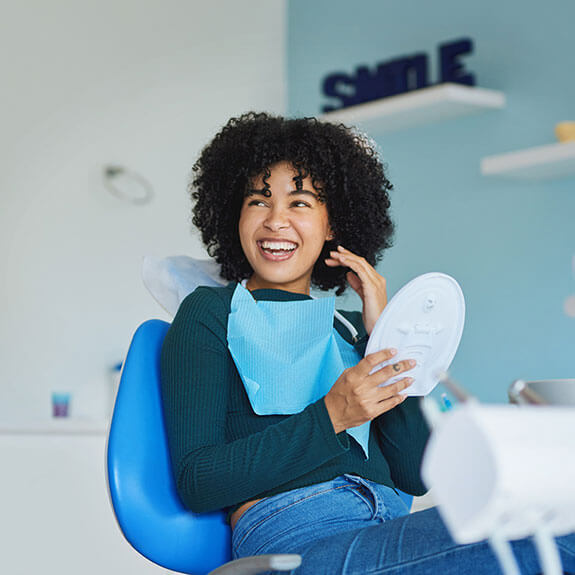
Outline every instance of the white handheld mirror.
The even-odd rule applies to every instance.
[[[405,377],[414,377],[414,383],[404,392],[409,396],[424,396],[431,392],[437,384],[441,373],[447,371],[456,353],[462,334],[465,316],[465,303],[462,291],[456,280],[446,274],[434,272],[418,276],[400,289],[389,302],[379,318],[369,338],[366,349],[366,355],[373,353],[385,348],[395,348],[399,351],[393,360],[380,364],[374,371],[386,365],[407,359],[413,359],[417,361],[416,367],[389,380],[386,385],[391,384]]]

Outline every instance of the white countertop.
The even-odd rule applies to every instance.
[[[108,432],[109,421],[105,420],[95,420],[75,418],[52,418],[54,419],[20,422],[0,422],[0,435],[43,435],[47,434],[52,435],[104,435]]]

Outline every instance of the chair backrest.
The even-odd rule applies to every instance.
[[[107,455],[107,474],[110,497],[119,526],[128,542],[140,553],[153,562],[169,570],[196,575],[203,575],[231,559],[231,531],[222,512],[196,514],[184,508],[177,494],[171,468],[163,417],[160,384],[160,352],[169,324],[160,320],[149,320],[140,326],[133,337],[123,368],[108,438]]]

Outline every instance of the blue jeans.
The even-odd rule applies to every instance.
[[[292,573],[299,575],[309,574],[318,575],[437,575],[495,575],[502,572],[488,542],[459,545],[454,542],[434,508],[411,514],[397,493],[391,488],[351,475],[343,475],[331,481],[286,492],[260,501],[247,510],[236,524],[232,538],[232,558],[271,553],[297,553],[302,555],[302,565]],[[522,574],[538,574],[541,570],[534,546],[530,540],[513,541],[513,550]],[[575,535],[569,535],[557,539],[565,572],[575,572]]]

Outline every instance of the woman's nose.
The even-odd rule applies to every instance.
[[[276,231],[290,227],[290,225],[288,216],[283,209],[272,209],[268,215],[264,223],[265,227],[273,231]]]

